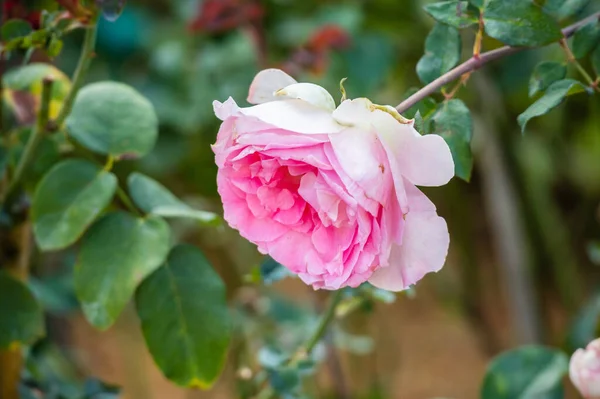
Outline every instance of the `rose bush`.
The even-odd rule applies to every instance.
[[[587,345],[585,349],[581,348],[574,352],[571,358],[569,368],[569,375],[571,380],[576,387],[586,399],[593,399],[600,398],[600,339],[596,339]]]
[[[446,184],[454,175],[454,165],[448,145],[439,135],[421,135],[415,130],[413,121],[403,118],[393,107],[376,105],[364,98],[343,101],[336,109],[332,96],[322,87],[308,83],[299,83],[280,70],[271,69],[258,73],[251,86],[248,101],[255,106],[241,109],[231,97],[223,103],[214,101],[215,115],[223,121],[213,148],[218,168],[217,182],[226,221],[244,237],[257,245],[260,252],[271,256],[314,288],[337,289],[346,286],[355,287],[367,281],[380,288],[396,291],[402,290],[417,282],[427,273],[441,270],[447,254],[449,238],[446,221],[437,215],[436,207],[416,186],[438,186]]]

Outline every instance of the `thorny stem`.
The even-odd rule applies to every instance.
[[[78,63],[72,79],[72,86],[70,91],[64,101],[62,107],[58,116],[54,122],[55,128],[60,128],[71,111],[76,96],[83,83],[83,79],[91,63],[93,57],[97,33],[97,21],[94,20],[86,29],[83,45]]]
[[[451,82],[455,81],[465,74],[479,69],[488,63],[512,54],[528,49],[527,47],[517,47],[505,46],[500,48],[480,54],[479,57],[473,57],[427,85],[400,103],[396,108],[399,113],[402,113],[423,99],[435,93],[441,88]],[[596,12],[588,17],[563,29],[562,32],[565,38],[572,36],[579,28],[595,20],[600,19],[600,12]]]
[[[342,290],[338,290],[332,294],[328,307],[323,315],[321,320],[317,328],[313,334],[305,344],[299,354],[300,358],[310,354],[321,339],[327,330],[335,315],[335,310],[337,306],[341,299]]]
[[[473,59],[479,59],[481,52],[482,44],[484,29],[483,14],[480,13],[478,25],[478,29],[475,40],[473,48]],[[450,92],[446,93],[444,89],[441,90],[444,97],[446,101],[447,101],[453,98],[461,87],[466,85],[471,75],[472,71],[470,71],[460,76],[459,82],[455,86]]]
[[[53,80],[50,78],[44,78],[42,88],[40,106],[40,110],[38,115],[36,124],[27,142],[22,155],[19,160],[14,173],[4,196],[5,201],[5,205],[11,202],[12,197],[14,196],[29,165],[33,161],[36,150],[42,140],[48,124],[50,103],[52,90]]]
[[[595,82],[588,73],[578,61],[569,47],[566,38],[562,38],[559,43],[561,47],[564,51],[567,57],[567,61],[576,67],[576,68],[584,78],[588,84],[596,90],[598,90],[597,86]]]
[[[310,355],[313,350],[323,337],[327,331],[329,326],[335,317],[335,310],[341,299],[342,295],[342,290],[337,290],[332,295],[329,304],[316,329],[303,346],[291,357],[282,365],[285,366],[293,365]],[[267,386],[254,398],[259,399],[272,399],[276,394],[272,387]]]

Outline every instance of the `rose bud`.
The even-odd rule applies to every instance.
[[[248,101],[255,106],[240,108],[231,97],[223,103],[214,101],[215,115],[223,121],[213,148],[218,169],[217,182],[224,209],[224,219],[244,237],[257,245],[260,252],[269,255],[316,289],[338,289],[346,286],[355,287],[367,281],[380,288],[395,291],[403,290],[419,281],[425,274],[441,270],[450,244],[446,221],[437,215],[436,207],[416,186],[442,186],[454,176],[454,165],[448,145],[439,135],[421,135],[416,131],[412,120],[404,119],[393,107],[376,105],[365,98],[343,101],[337,109],[331,95],[322,87],[308,83],[299,83],[279,69],[269,69],[258,73],[251,86]]]

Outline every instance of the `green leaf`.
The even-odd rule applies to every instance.
[[[544,10],[558,19],[561,20],[574,15],[581,11],[589,2],[591,0],[549,0],[545,2]]]
[[[61,71],[52,65],[44,63],[33,63],[21,66],[12,69],[4,75],[3,80],[5,88],[20,91],[29,91],[36,94],[36,98],[41,93],[42,81],[45,77],[50,77],[53,79],[52,96],[52,100],[63,100],[68,94],[71,88],[71,83],[68,77]]]
[[[592,52],[591,57],[591,59],[592,65],[595,71],[597,76],[600,76],[600,45]]]
[[[9,41],[15,39],[24,37],[28,35],[34,31],[31,26],[27,21],[19,19],[10,19],[3,24],[0,33],[0,35],[3,41]]]
[[[483,19],[486,33],[490,36],[508,45],[515,46],[524,46],[533,47],[542,46],[559,40],[563,37],[559,26],[553,18],[543,12],[542,9],[529,0],[488,0],[485,6]]]
[[[117,188],[117,178],[111,173],[87,161],[76,159],[70,159],[55,165],[44,177],[40,182],[33,197],[32,209],[33,229],[36,240],[40,248],[45,251],[61,249],[73,244],[100,213],[110,202]]]
[[[418,111],[423,118],[428,118],[435,110],[437,105],[435,100],[431,97],[427,97],[416,104],[411,107],[403,113],[403,116],[410,119],[415,118]],[[402,98],[407,98],[416,93],[420,89],[416,88],[411,88],[405,92]]]
[[[440,104],[436,112],[432,117],[434,133],[443,137],[448,144],[452,153],[455,165],[455,172],[457,176],[466,181],[470,180],[472,170],[473,160],[470,145],[472,137],[473,124],[469,110],[461,100],[455,99]]]
[[[414,116],[414,127],[421,135],[430,133],[426,130],[425,121],[422,116],[419,110],[417,110]]]
[[[207,388],[211,386],[222,371],[231,336],[232,322],[226,303],[226,291],[224,283],[200,251],[191,245],[179,245],[172,250],[165,264],[149,276],[140,286],[136,294],[136,305],[147,345],[155,361],[166,377],[181,386]]]
[[[41,337],[45,335],[45,329],[42,309],[27,286],[4,271],[0,271],[0,348],[6,349],[21,344],[31,344]]]
[[[131,87],[121,83],[107,81],[91,84],[81,89],[78,93],[71,113],[66,121],[69,132],[80,144],[97,153],[111,155],[117,157],[136,158],[147,154],[154,146],[158,133],[158,120],[152,105],[148,100]]]
[[[36,150],[35,162],[26,168],[23,180],[26,185],[33,184],[37,184],[44,175],[59,161],[61,156],[56,136],[45,135],[40,141]],[[23,128],[15,135],[16,139],[10,149],[9,158],[10,165],[15,168],[24,152],[25,146],[32,133],[32,128]]]
[[[532,345],[518,348],[504,353],[492,360],[485,375],[481,392],[481,398],[486,399],[555,399],[562,398],[562,391],[561,380],[568,370],[568,360],[566,355],[560,351],[545,347]]]
[[[134,201],[139,208],[145,212],[151,213],[160,216],[178,218],[189,218],[198,220],[202,222],[209,223],[218,220],[218,216],[213,213],[194,209],[181,201],[162,185],[153,179],[137,172],[130,175],[128,179],[128,185],[129,191]]]
[[[577,30],[573,36],[571,47],[573,54],[577,59],[585,57],[590,52],[597,47],[600,41],[600,22],[596,20]]]
[[[443,24],[437,23],[427,37],[425,44],[425,54],[419,61],[416,68],[417,73],[422,82],[426,84],[431,82],[454,67],[460,61],[461,41],[459,32],[456,28]]]
[[[103,330],[111,326],[115,321],[131,297],[139,283],[163,263],[168,253],[170,242],[170,231],[165,221],[157,217],[137,218],[125,212],[114,212],[106,215],[94,224],[83,237],[74,275],[75,290],[87,319],[96,327]]]
[[[452,26],[459,29],[478,23],[478,16],[475,15],[468,10],[469,3],[466,1],[461,1],[449,0],[425,5],[424,8],[426,12],[439,22]]]
[[[73,287],[73,277],[72,273],[67,273],[57,276],[51,276],[41,279],[31,276],[28,281],[28,285],[44,310],[50,313],[58,315],[65,315],[79,310],[80,307],[75,295]]]
[[[49,57],[53,58],[57,56],[61,53],[63,46],[63,41],[56,36],[52,36],[47,46],[46,51]]]
[[[554,82],[565,78],[567,71],[567,67],[562,63],[549,61],[545,61],[538,64],[535,68],[531,76],[529,84],[529,96],[532,97],[538,93],[546,90]]]
[[[521,114],[518,117],[518,121],[523,133],[529,120],[535,117],[540,116],[545,114],[560,104],[567,96],[585,91],[586,89],[582,83],[571,79],[566,79],[555,82],[549,86],[545,94],[535,102]]]
[[[482,9],[484,6],[485,0],[469,0],[469,3],[473,6],[479,9]]]

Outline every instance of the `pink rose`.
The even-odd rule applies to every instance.
[[[322,87],[308,83],[299,83],[280,70],[270,69],[258,73],[251,86],[248,101],[256,106],[241,108],[230,98],[224,103],[214,102],[215,115],[223,121],[213,148],[218,168],[217,182],[226,221],[244,237],[257,245],[260,252],[271,256],[314,288],[337,289],[346,286],[355,287],[367,281],[380,288],[396,291],[402,290],[417,282],[427,273],[440,270],[444,264],[449,244],[447,224],[437,215],[435,205],[414,185],[437,186],[446,184],[454,175],[454,166],[449,147],[439,135],[422,136],[413,128],[413,122],[403,118],[392,107],[375,105],[365,98],[343,101],[337,109],[331,95]]]
[[[575,386],[586,399],[600,399],[600,339],[596,339],[587,345],[585,349],[578,349],[572,356],[570,361],[569,372],[570,378]]]

